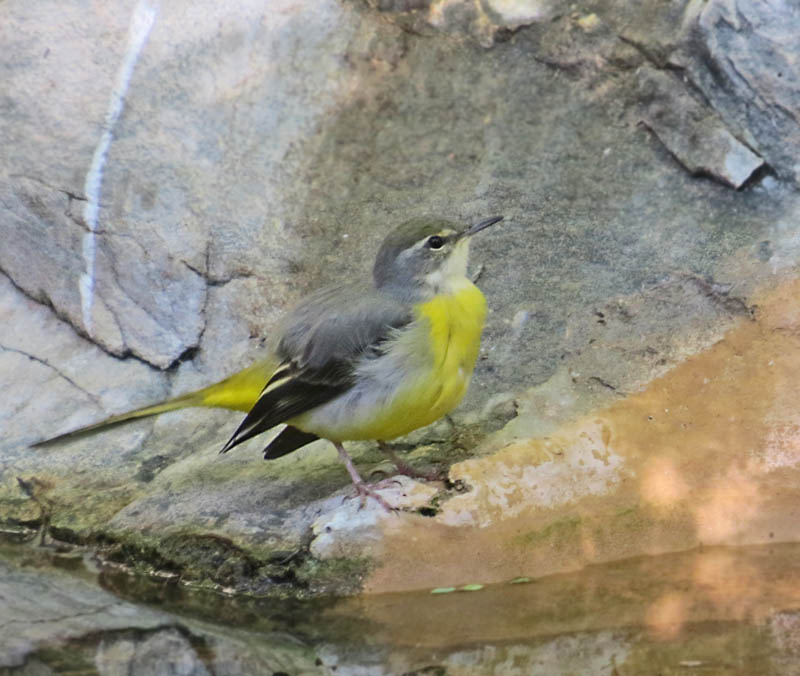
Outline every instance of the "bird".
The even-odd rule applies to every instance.
[[[466,394],[474,369],[487,312],[486,299],[467,273],[471,237],[504,219],[495,215],[468,228],[441,217],[427,216],[409,219],[388,233],[377,252],[370,278],[323,287],[302,299],[280,322],[268,357],[215,384],[154,405],[144,407],[32,444],[40,447],[106,429],[130,421],[186,407],[221,407],[241,411],[247,414],[220,452],[225,453],[242,443],[282,424],[286,426],[266,444],[263,453],[266,460],[279,458],[321,438],[332,442],[363,504],[369,496],[389,511],[393,508],[363,480],[343,445],[344,441],[375,440],[401,469],[410,470],[385,443],[432,423],[453,410]]]

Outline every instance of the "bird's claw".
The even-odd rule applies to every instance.
[[[397,511],[397,508],[393,507],[372,487],[363,482],[353,484],[360,499],[360,509],[363,509],[366,505],[366,501],[368,497],[372,497],[385,510],[391,513]]]

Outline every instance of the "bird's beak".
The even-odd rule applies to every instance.
[[[494,224],[503,220],[503,215],[489,218],[478,223],[469,228],[460,234],[459,239],[470,237],[480,231]]]

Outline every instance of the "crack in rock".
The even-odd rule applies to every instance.
[[[716,111],[697,101],[674,77],[663,71],[648,67],[642,67],[637,74],[640,96],[641,122],[664,146],[686,170],[695,175],[706,175],[734,189],[739,189],[759,170],[765,167],[765,161],[750,147],[735,137],[723,122]]]
[[[0,350],[19,354],[29,359],[46,367],[54,372],[61,378],[92,400],[98,407],[103,408],[99,398],[95,395],[82,387],[68,375],[44,359],[20,349],[0,344]]]
[[[124,605],[119,602],[115,602],[98,607],[89,611],[81,612],[60,616],[30,620],[22,619],[12,619],[0,625],[0,630],[11,625],[33,625],[60,622],[77,618],[95,615],[106,612],[115,607]]]

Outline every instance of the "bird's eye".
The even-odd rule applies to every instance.
[[[435,235],[430,237],[427,241],[427,246],[431,249],[441,249],[445,244],[444,238],[438,235]]]

